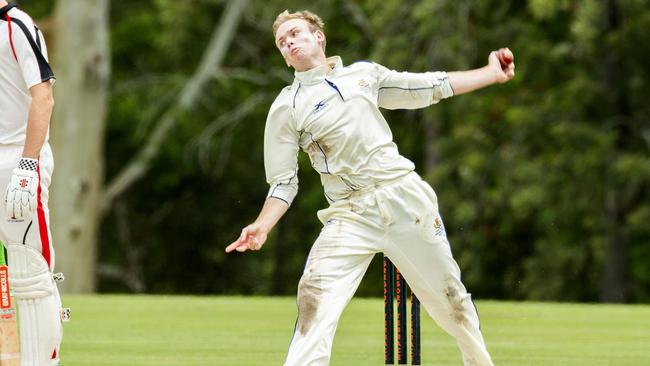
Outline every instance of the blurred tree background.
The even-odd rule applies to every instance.
[[[416,162],[417,170],[437,191],[453,250],[468,288],[478,298],[529,300],[629,302],[650,302],[650,63],[650,0],[424,0],[311,1],[139,0],[107,4],[110,65],[106,105],[103,134],[90,141],[103,148],[103,157],[89,162],[100,167],[99,203],[92,214],[84,214],[79,225],[98,225],[99,229],[81,242],[88,262],[97,263],[65,282],[86,281],[66,288],[68,292],[127,292],[217,294],[294,294],[307,254],[321,227],[314,212],[326,206],[319,181],[306,156],[301,156],[300,193],[261,252],[226,255],[223,250],[258,213],[268,189],[264,176],[262,140],[266,114],[275,96],[293,77],[274,46],[270,25],[281,10],[312,9],[325,19],[329,55],[340,54],[346,63],[364,59],[407,71],[459,70],[484,66],[490,51],[507,45],[515,54],[517,74],[512,82],[451,99],[426,109],[414,111],[384,111],[403,155]],[[75,7],[76,1],[26,0],[16,2],[33,15],[44,30],[53,55],[68,23],[57,7]],[[364,296],[381,296],[380,256],[376,257],[357,294]],[[60,243],[62,234],[55,236],[60,269],[65,272],[83,258],[74,248]],[[77,153],[77,159],[61,157],[64,146],[79,143],[54,135],[52,141],[59,173],[67,163],[91,158]],[[56,199],[64,184],[52,186],[53,212],[66,203]],[[65,227],[71,217],[53,216],[53,226]],[[59,77],[56,89],[64,89],[69,80]],[[53,119],[53,123],[72,128],[70,121]],[[61,66],[53,59],[55,74]]]

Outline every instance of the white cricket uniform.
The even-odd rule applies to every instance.
[[[5,204],[0,204],[0,239],[6,247],[15,246],[17,251],[8,250],[9,269],[18,305],[21,340],[22,366],[58,365],[61,336],[60,297],[51,277],[55,262],[49,224],[48,195],[54,165],[52,151],[46,139],[40,153],[38,171],[40,183],[37,193],[37,209],[34,215],[25,219],[7,219]],[[54,82],[55,78],[48,61],[47,48],[41,32],[28,15],[11,4],[0,9],[0,189],[3,194],[22,155],[30,107],[32,99],[29,88],[43,82]],[[27,324],[27,312],[34,316],[34,324]],[[26,300],[18,285],[25,282]],[[33,263],[34,253],[41,253],[36,259],[38,266]],[[38,281],[42,287],[32,287],[33,281]],[[28,339],[33,334],[38,340]]]
[[[315,170],[319,173],[329,207],[317,213],[324,226],[309,255],[298,289],[298,318],[286,361],[285,366],[329,365],[332,342],[339,317],[356,290],[374,254],[382,251],[396,265],[430,316],[444,329],[457,340],[465,365],[492,365],[480,331],[477,311],[461,280],[459,267],[453,258],[438,209],[437,198],[432,188],[414,172],[414,164],[399,154],[388,125],[378,109],[422,108],[454,95],[446,72],[418,73],[395,72],[372,62],[360,62],[344,67],[339,57],[332,57],[327,59],[333,70],[327,75],[324,65],[305,72],[296,72],[293,84],[283,89],[271,107],[266,124],[265,137],[265,168],[270,189],[268,196],[291,203],[298,191],[297,154],[300,148],[308,154]]]

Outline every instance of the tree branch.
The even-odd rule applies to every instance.
[[[375,33],[372,26],[371,22],[365,14],[363,10],[357,3],[351,1],[347,1],[343,3],[344,10],[352,17],[352,22],[357,25],[359,29],[363,32],[367,39],[371,40],[375,39]]]
[[[128,210],[124,202],[115,205],[115,212],[117,223],[117,231],[121,248],[119,250],[125,254],[124,266],[106,263],[99,263],[97,269],[97,274],[102,277],[117,280],[124,284],[134,293],[142,293],[146,291],[146,286],[142,262],[142,258],[144,250],[142,246],[135,245],[132,238],[128,215]]]
[[[137,155],[108,185],[100,202],[100,213],[105,213],[115,198],[124,192],[135,182],[141,178],[149,168],[152,160],[158,153],[161,145],[171,129],[176,124],[178,112],[189,111],[199,98],[204,85],[207,81],[214,77],[220,68],[240,19],[247,4],[247,0],[230,0],[218,25],[213,32],[211,39],[199,65],[190,79],[185,85],[180,94],[175,105],[171,108],[161,117],[160,121],[151,134],[147,143]]]
[[[212,122],[197,136],[190,142],[190,147],[196,148],[196,152],[199,163],[202,168],[206,170],[210,164],[210,151],[212,146],[213,138],[217,133],[227,128],[231,129],[247,117],[254,112],[255,108],[270,98],[268,94],[261,92],[257,92],[248,98],[243,102],[237,108],[226,114],[222,114]],[[222,153],[218,154],[220,163],[217,164],[216,171],[220,172],[227,159],[229,152],[222,149]],[[229,148],[228,143],[228,139],[232,136],[226,136],[226,143],[224,149]]]

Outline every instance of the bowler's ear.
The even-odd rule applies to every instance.
[[[316,38],[319,43],[319,44],[323,45],[322,44],[325,40],[325,34],[320,30],[316,30],[315,33],[314,32]]]

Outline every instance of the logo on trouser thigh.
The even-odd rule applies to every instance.
[[[421,220],[419,216],[415,218],[415,224],[418,228],[422,239],[428,242],[437,243],[441,240],[445,240],[446,242],[447,237],[445,228],[441,216],[436,212],[430,212]]]
[[[434,230],[434,234],[435,236],[439,236],[446,237],[446,234],[444,226],[440,217],[436,217],[433,224]]]

